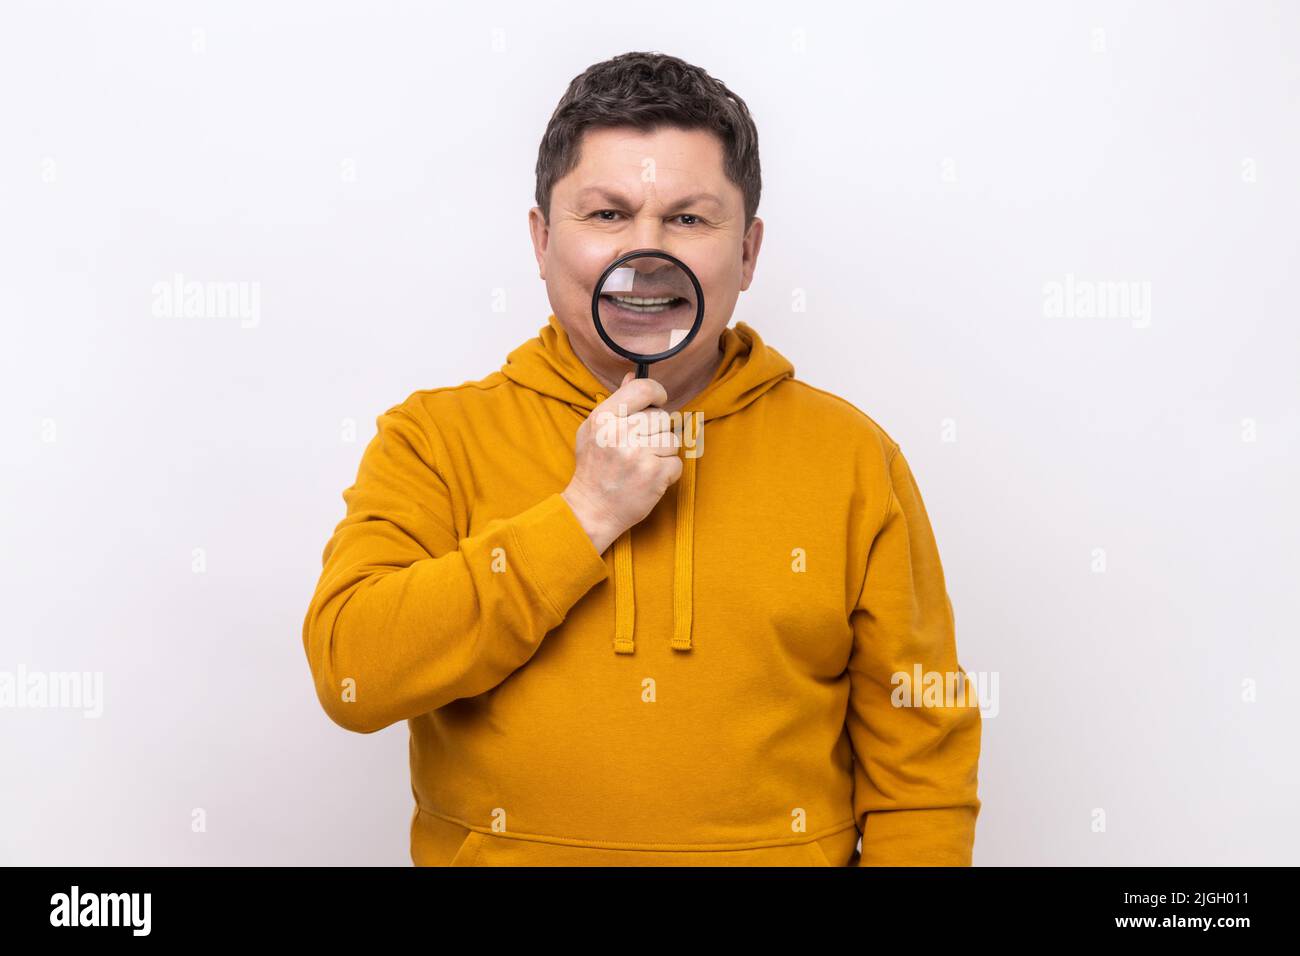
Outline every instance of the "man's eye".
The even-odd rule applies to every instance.
[[[617,221],[613,218],[623,214],[615,210],[606,209],[596,211],[593,215],[598,221],[607,222]],[[696,214],[679,214],[675,219],[684,220],[682,224],[688,226],[698,225],[701,220]]]

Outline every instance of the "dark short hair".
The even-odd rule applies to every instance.
[[[718,135],[723,143],[725,175],[743,191],[747,230],[756,215],[761,191],[761,180],[757,131],[744,101],[707,72],[678,58],[655,52],[627,52],[591,66],[572,80],[553,113],[540,144],[536,168],[536,201],[549,225],[551,195],[555,183],[579,164],[582,134],[589,128],[630,126],[647,133],[660,126],[710,130]]]

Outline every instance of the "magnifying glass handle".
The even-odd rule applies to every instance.
[[[637,369],[636,378],[648,378],[648,364],[637,362]]]

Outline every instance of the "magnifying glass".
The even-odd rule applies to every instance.
[[[637,364],[636,378],[647,378],[649,364],[669,358],[687,347],[701,328],[705,307],[703,291],[695,275],[682,261],[662,250],[640,249],[621,255],[606,267],[595,287],[592,299],[592,314],[597,332],[610,349]]]

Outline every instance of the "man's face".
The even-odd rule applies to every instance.
[[[546,283],[550,304],[580,358],[604,383],[616,385],[634,364],[610,350],[595,329],[591,312],[591,297],[604,269],[618,256],[639,248],[661,249],[683,261],[694,272],[704,293],[706,309],[700,330],[687,348],[673,357],[650,366],[652,378],[688,380],[693,370],[713,369],[718,355],[718,337],[730,321],[738,295],[750,285],[762,234],[761,219],[745,230],[744,194],[723,172],[723,142],[712,132],[661,127],[651,133],[622,127],[590,129],[582,137],[579,164],[553,187],[549,226],[536,206],[528,216],[541,276]],[[640,257],[626,264],[643,271],[667,265],[666,261]],[[616,340],[633,351],[660,351],[643,349],[615,334]],[[695,319],[693,303],[686,327]]]

